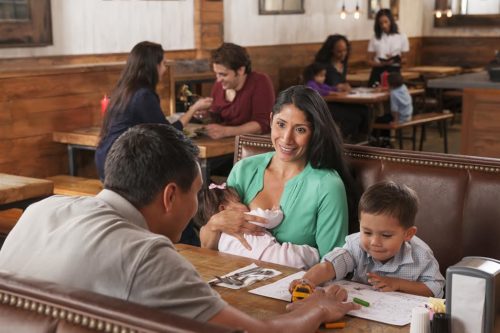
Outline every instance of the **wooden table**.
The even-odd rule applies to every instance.
[[[417,66],[413,67],[405,68],[405,71],[412,72],[416,72],[427,78],[432,78],[446,76],[456,75],[462,73],[462,68],[455,66]]]
[[[336,93],[324,96],[325,101],[330,102],[334,102],[350,104],[360,104],[371,105],[385,102],[390,100],[390,95],[389,91],[380,91],[373,94],[360,95],[344,93]],[[426,90],[422,89],[416,89],[410,88],[409,91],[410,95],[414,96],[424,94]]]
[[[369,80],[370,75],[370,71],[361,71],[355,73],[347,74],[346,80],[349,83],[353,86],[366,86]],[[414,80],[418,79],[420,76],[420,74],[416,72],[402,71],[401,74],[403,78],[405,81]]]
[[[16,206],[25,206],[21,204],[24,202],[49,196],[53,194],[53,182],[48,180],[20,176],[0,173],[0,208],[4,209]]]
[[[236,290],[215,286],[214,288],[222,297],[226,302],[244,312],[256,318],[264,319],[285,313],[285,302],[248,293],[248,290],[276,281],[297,271],[298,270],[293,268],[264,262],[257,261],[247,258],[221,253],[212,250],[200,248],[182,244],[177,244],[176,247],[181,255],[193,264],[203,279],[206,281],[213,279],[214,275],[222,275],[237,269],[248,265],[254,262],[262,266],[276,269],[282,272],[283,274],[265,281],[258,282],[249,287]],[[409,332],[409,325],[401,327],[376,322],[354,317],[346,316],[347,327],[341,331],[346,333],[353,332],[398,333]],[[326,331],[336,332],[339,330],[323,330]]]
[[[70,175],[77,176],[76,153],[77,150],[95,150],[99,141],[99,137],[100,127],[90,127],[92,128],[87,128],[70,131],[61,131],[53,132],[53,141],[61,143],[67,144],[69,163],[69,171]],[[234,137],[229,137],[215,140],[205,136],[201,136],[193,139],[193,141],[198,147],[200,151],[199,155],[200,165],[203,173],[204,181],[208,181],[209,175],[209,170],[208,159],[234,153]]]

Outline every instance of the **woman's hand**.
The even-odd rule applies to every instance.
[[[248,222],[253,221],[265,224],[268,223],[267,219],[258,216],[247,214],[245,212],[238,210],[226,209],[212,216],[205,226],[201,229],[204,229],[200,235],[203,247],[217,248],[217,244],[220,237],[220,233],[223,232],[232,236],[238,239],[246,249],[251,250],[250,246],[244,237],[244,234],[262,235],[264,231],[264,228]],[[209,232],[212,235],[208,235]]]
[[[347,83],[338,83],[336,87],[339,92],[350,92],[352,90],[351,86]]]
[[[196,112],[205,111],[211,107],[213,100],[213,98],[209,97],[201,97],[203,98],[199,98],[190,108],[194,108],[192,109]]]

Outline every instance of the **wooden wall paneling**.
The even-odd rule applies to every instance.
[[[113,64],[57,66],[31,69],[0,71],[0,109],[0,171],[35,177],[44,177],[67,172],[67,151],[64,145],[52,142],[52,131],[62,131],[99,125],[101,124],[100,101],[104,93],[110,94],[123,68],[124,63],[111,63]],[[161,96],[162,106],[167,115],[172,109],[173,77],[169,66],[158,88],[158,92]],[[84,162],[80,168],[84,176],[96,176],[92,155],[83,153],[79,159]]]
[[[423,37],[421,51],[421,65],[428,65],[458,66],[467,67],[479,67],[484,66],[494,59],[494,54],[500,44],[500,37]]]

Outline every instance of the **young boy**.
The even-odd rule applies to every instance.
[[[444,279],[439,270],[439,266],[431,250],[422,240],[415,236],[417,229],[414,222],[418,207],[418,199],[415,192],[407,186],[387,181],[372,185],[362,196],[359,203],[360,227],[360,232],[346,236],[346,243],[343,248],[337,248],[326,254],[321,262],[308,270],[302,279],[291,281],[290,290],[298,283],[308,283],[312,288],[324,282],[335,279],[339,280],[345,278],[348,273],[353,273],[352,281],[373,285],[375,289],[382,291],[397,291],[424,296],[442,297],[443,293]]]
[[[303,80],[305,85],[315,90],[322,96],[326,96],[338,90],[336,88],[325,84],[326,74],[326,66],[320,63],[315,62],[309,65],[304,69],[303,76]]]

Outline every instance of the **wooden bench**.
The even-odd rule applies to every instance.
[[[395,130],[399,143],[399,148],[403,150],[403,138],[402,129],[411,127],[413,131],[411,137],[413,150],[416,150],[416,130],[417,126],[421,126],[421,132],[419,150],[422,151],[424,138],[425,138],[425,126],[430,123],[434,122],[438,122],[442,125],[444,144],[444,152],[448,153],[447,127],[446,120],[453,118],[453,113],[446,113],[432,112],[430,113],[423,113],[414,115],[411,120],[401,123],[375,123],[372,125],[372,129],[379,130]]]
[[[54,183],[54,194],[64,195],[85,196],[93,196],[99,193],[103,189],[103,185],[101,181],[97,179],[91,179],[80,177],[65,175],[59,175],[46,178]]]

